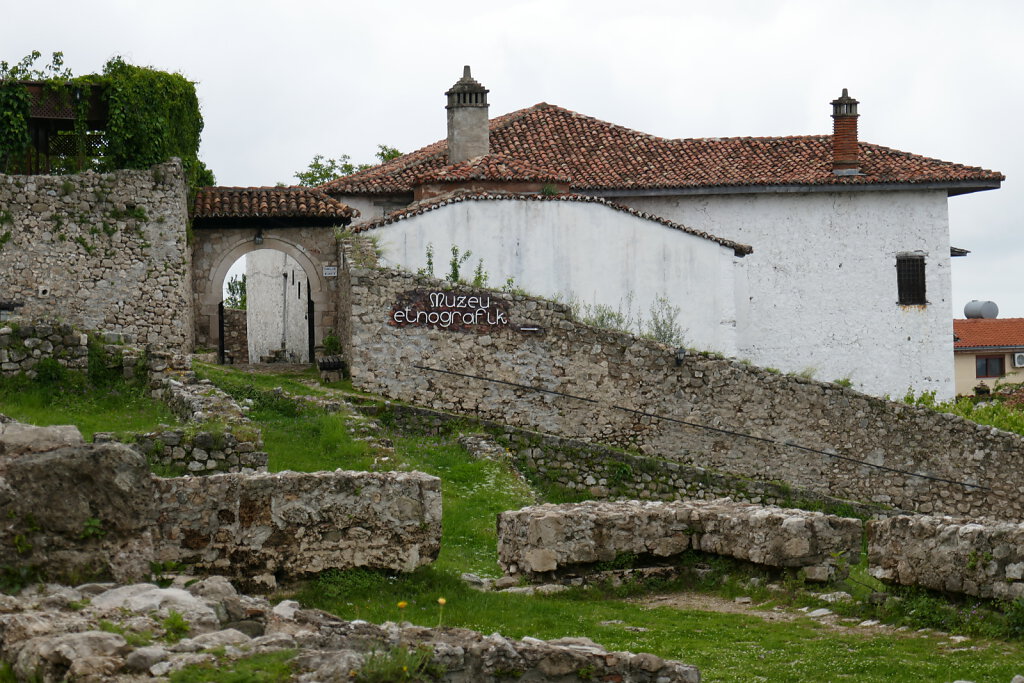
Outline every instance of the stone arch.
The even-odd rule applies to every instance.
[[[203,229],[195,231],[196,238],[193,250],[193,278],[196,309],[196,330],[197,344],[215,347],[221,342],[218,321],[218,304],[223,300],[223,286],[228,272],[237,259],[248,253],[262,249],[276,250],[285,253],[297,262],[307,277],[310,287],[310,297],[314,305],[314,345],[321,344],[325,335],[332,329],[336,318],[335,288],[323,275],[323,266],[335,263],[337,258],[336,244],[331,227],[312,230],[303,229],[255,230],[217,230]],[[256,234],[262,235],[261,243],[256,243]]]

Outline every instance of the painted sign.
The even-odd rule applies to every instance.
[[[328,266],[324,265],[323,268],[323,277],[338,277],[338,266]]]
[[[400,327],[418,326],[457,331],[467,331],[483,333],[510,326],[507,302],[487,294],[465,293],[454,291],[439,291],[413,290],[402,293],[389,314],[389,324]]]

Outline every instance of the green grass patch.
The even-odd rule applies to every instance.
[[[171,673],[169,680],[173,683],[278,683],[292,680],[293,670],[292,661],[297,653],[293,649],[260,654],[232,661],[218,659],[214,662],[192,665]]]
[[[311,381],[318,382],[318,371],[314,365],[300,372],[288,372],[277,374],[250,373],[227,365],[217,365],[193,361],[193,368],[199,378],[208,379],[234,397],[236,390],[243,393],[255,390],[272,391],[279,388],[292,394],[312,396],[325,394],[325,390],[305,383]]]
[[[0,377],[0,412],[21,422],[41,426],[70,424],[77,426],[86,440],[90,440],[95,432],[106,431],[123,432],[142,432],[151,430],[160,424],[175,425],[178,421],[165,404],[150,397],[144,386],[118,377],[102,377],[97,381],[85,373],[66,370],[54,362],[50,364],[43,361],[38,376],[31,379],[23,375]]]

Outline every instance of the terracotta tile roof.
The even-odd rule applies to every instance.
[[[969,349],[988,347],[997,348],[1017,347],[1024,349],[1024,318],[958,319],[953,320],[954,330],[954,350]]]
[[[363,232],[397,222],[454,204],[469,201],[533,201],[594,203],[644,219],[706,239],[713,241],[733,250],[736,255],[744,256],[753,252],[752,247],[687,227],[656,215],[609,201],[603,198],[576,194],[567,194],[551,195],[487,192],[460,193],[456,192],[412,204],[382,217],[359,225],[353,228],[353,232]]]
[[[669,139],[648,135],[544,103],[490,120],[490,145],[493,153],[524,160],[572,178],[573,189],[593,191],[760,186],[767,185],[866,185],[888,183],[954,183],[977,180],[996,185],[1005,178],[998,172],[927,158],[864,142],[859,144],[863,175],[835,176],[831,164],[831,135],[808,136]],[[321,187],[332,194],[380,194],[411,192],[417,178],[446,166],[446,139],[372,168],[328,183]]]
[[[192,216],[199,218],[240,218],[271,217],[336,218],[341,220],[360,215],[358,211],[331,197],[317,188],[295,186],[291,187],[208,187],[197,189]]]
[[[455,164],[429,170],[416,178],[415,183],[453,183],[471,180],[496,181],[509,181],[570,184],[572,180],[568,175],[515,158],[500,154],[489,154]]]

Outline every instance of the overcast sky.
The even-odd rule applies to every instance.
[[[49,0],[44,4],[6,0],[0,27],[0,59],[13,62],[32,51],[61,52],[76,75],[98,71],[116,54],[135,64],[179,72],[196,82],[205,121],[201,156],[223,186],[290,184],[316,153],[368,163],[381,142],[408,152],[445,137],[444,91],[460,77],[464,63],[489,90],[492,117],[543,101],[662,137],[770,136],[831,133],[830,103],[845,86],[860,103],[860,139],[918,154],[1001,171],[1007,176],[1003,188],[949,199],[952,243],[973,253],[953,261],[955,317],[969,299],[996,300],[1002,317],[1024,317],[1024,235],[1020,232],[1024,154],[1017,123],[1024,117],[1024,4],[1015,0],[974,2],[769,0],[692,2],[598,1],[310,1],[138,0]]]

